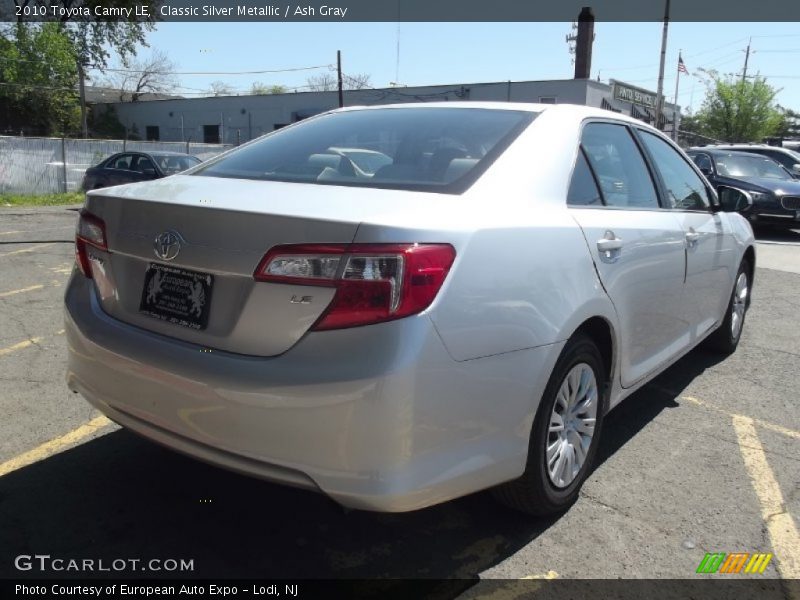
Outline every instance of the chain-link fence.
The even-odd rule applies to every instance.
[[[126,151],[166,151],[185,152],[204,160],[229,149],[230,145],[181,142],[152,142],[121,140],[93,140],[81,139],[16,137],[0,136],[0,193],[41,194],[80,190],[81,182],[86,169],[97,164],[114,153]]]

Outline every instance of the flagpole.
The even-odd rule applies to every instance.
[[[673,111],[673,128],[672,132],[674,141],[677,142],[678,140],[678,97],[680,74],[680,65],[682,60],[681,55],[681,50],[679,50],[679,59],[677,67],[676,76],[676,83],[674,100]]]

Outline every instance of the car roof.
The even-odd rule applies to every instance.
[[[693,147],[686,151],[689,153],[704,153],[712,155],[731,155],[729,154],[743,155],[748,157],[761,159],[764,160],[772,160],[772,159],[763,155],[755,153],[737,150],[738,149],[729,148]]]
[[[692,150],[701,150],[705,151],[716,150],[728,151],[732,150],[737,151],[745,151],[755,149],[766,149],[780,151],[786,151],[791,149],[778,146],[773,146],[766,144],[717,144],[708,146],[692,148]]]
[[[569,103],[553,104],[489,101],[441,101],[437,102],[421,102],[363,106],[350,106],[333,110],[323,114],[362,110],[379,110],[403,108],[408,109],[443,108],[462,108],[504,110],[532,112],[542,114],[547,113],[549,117],[561,118],[566,120],[591,118],[612,119],[638,126],[649,131],[662,133],[647,123],[630,116],[599,108]]]

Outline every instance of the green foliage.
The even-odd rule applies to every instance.
[[[125,136],[125,127],[120,121],[113,106],[106,106],[105,109],[100,109],[100,112],[94,116],[92,129],[95,137],[110,139],[123,139]]]
[[[81,192],[70,192],[68,193],[31,195],[11,194],[0,194],[0,211],[3,207],[14,206],[48,206],[63,205],[80,204],[84,202],[84,194]]]
[[[800,113],[791,109],[786,109],[782,107],[778,107],[781,111],[781,123],[776,135],[776,136],[784,138],[800,138]]]
[[[0,85],[0,116],[4,118],[3,128],[15,132],[22,131],[42,135],[59,135],[71,132],[79,127],[80,113],[77,91],[77,64],[75,58],[75,49],[70,38],[58,23],[49,22],[40,24],[21,24],[10,30],[12,37],[0,36],[0,80],[4,85]]]
[[[123,59],[136,54],[136,49],[139,44],[146,46],[146,33],[153,30],[157,12],[158,0],[14,0],[15,5],[46,8],[49,15],[55,14],[60,15],[62,9],[85,7],[91,15],[94,15],[95,6],[106,8],[129,8],[134,11],[130,20],[118,19],[109,16],[109,21],[96,21],[94,16],[87,16],[80,14],[59,17],[62,29],[72,42],[83,64],[99,67],[105,67],[110,57],[110,52],[115,52]],[[136,7],[148,7],[149,17],[135,17]],[[23,24],[24,17],[19,17],[19,23]]]
[[[284,94],[288,92],[288,88],[286,86],[277,84],[270,85],[259,82],[254,82],[251,87],[250,95]]]
[[[775,134],[781,126],[782,116],[774,101],[777,90],[768,84],[765,78],[757,76],[750,80],[743,81],[737,77],[730,75],[723,77],[713,71],[708,71],[706,99],[696,117],[697,133],[724,141],[737,142],[761,141],[765,137]]]

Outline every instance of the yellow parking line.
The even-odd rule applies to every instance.
[[[541,574],[536,574],[523,577],[520,579],[544,579],[549,580],[556,579],[559,577],[558,573],[550,569],[547,573]]]
[[[99,429],[112,423],[106,416],[99,416],[64,435],[46,442],[31,450],[0,464],[0,477],[4,475],[49,457],[93,434]]]
[[[39,244],[36,246],[13,251],[12,252],[0,253],[0,258],[7,256],[24,253],[33,252],[41,249],[46,247],[55,245],[55,243],[45,243],[43,244]]]
[[[796,439],[800,439],[800,431],[793,430],[780,425],[758,419],[757,418],[745,417],[750,419],[758,426],[781,434]],[[732,418],[741,417],[743,415],[736,414],[715,406],[691,396],[683,396],[680,398],[696,405],[704,407],[726,415]]]
[[[0,298],[6,297],[18,294],[36,290],[41,289],[45,286],[42,285],[36,285],[25,288],[23,288],[0,293]]]
[[[754,419],[740,415],[733,415],[733,425],[737,435],[740,450],[756,494],[760,502],[762,518],[767,527],[778,564],[778,570],[783,578],[800,578],[800,535],[785,505],[781,490],[767,461],[764,449],[756,433]]]
[[[0,357],[29,347],[38,343],[45,338],[43,336],[38,336],[20,342],[5,348],[0,348]],[[65,333],[64,328],[54,333],[53,335],[61,335]]]
[[[31,346],[37,343],[42,340],[42,337],[34,337],[5,348],[0,348],[0,357],[11,353]]]

